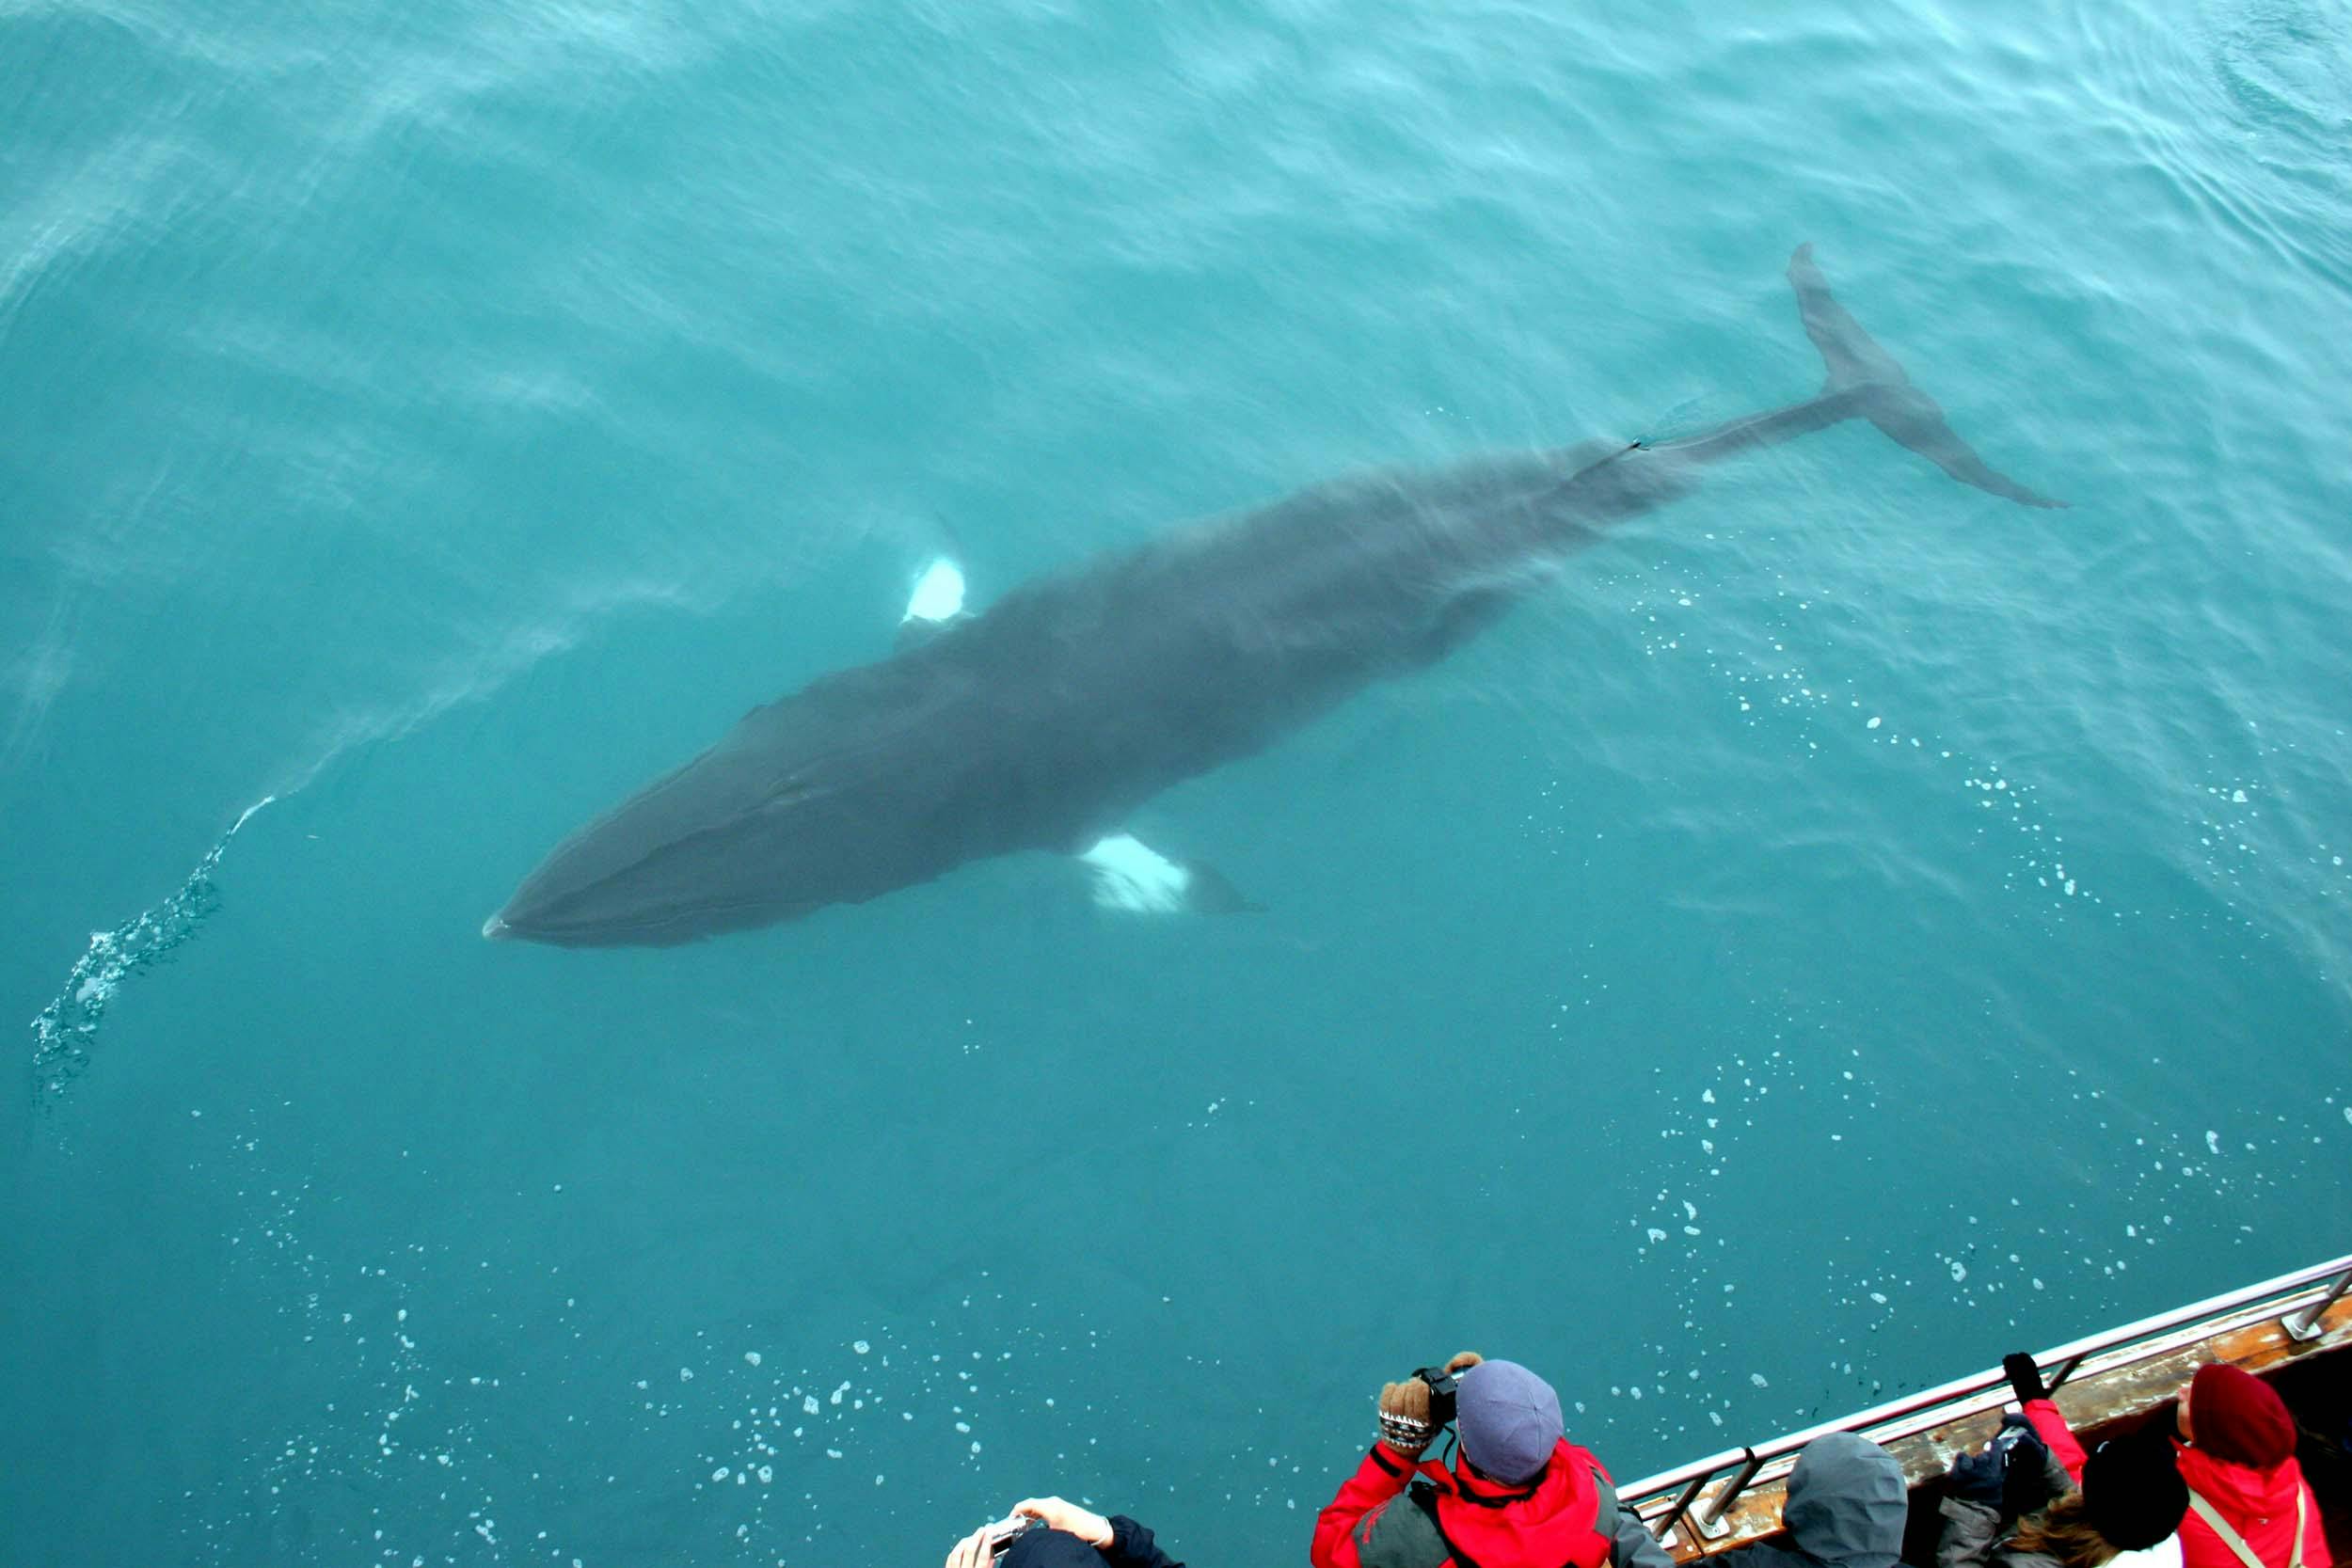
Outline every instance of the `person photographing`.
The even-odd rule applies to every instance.
[[[2021,1408],[1979,1451],[1956,1457],[1939,1508],[1943,1519],[1935,1568],[2103,1568],[2122,1553],[2147,1551],[2174,1535],[2190,1502],[2168,1433],[2153,1424],[2102,1443],[2094,1452],[2084,1449],[2052,1399],[2032,1355],[2012,1352],[2002,1363]]]
[[[1549,1385],[1524,1366],[1464,1352],[1439,1368],[1424,1368],[1401,1383],[1384,1384],[1378,1402],[1380,1437],[1318,1517],[1310,1554],[1314,1568],[1671,1568],[1671,1560],[1636,1515],[1620,1507],[1610,1476],[1589,1451],[1565,1440],[1559,1399]],[[1454,1466],[1422,1459],[1426,1449],[1450,1423],[1457,1434]]]
[[[1021,1500],[1006,1519],[981,1528],[957,1544],[946,1560],[945,1568],[1184,1568],[1156,1546],[1152,1531],[1126,1515],[1105,1516],[1057,1497]]]

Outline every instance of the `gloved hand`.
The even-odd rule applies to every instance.
[[[1998,1433],[1978,1452],[1960,1456],[1951,1466],[1948,1489],[1953,1497],[2007,1512],[2004,1503],[2013,1479],[2040,1478],[2045,1449],[2041,1440],[2022,1418],[2006,1421]]]
[[[2048,1398],[2048,1392],[2042,1382],[2036,1360],[2026,1353],[2011,1353],[2004,1356],[2002,1364],[2011,1386],[2021,1403]]]
[[[1954,1497],[1997,1509],[2004,1490],[2006,1467],[2000,1456],[1989,1443],[1982,1450],[1956,1457],[1950,1467],[1947,1491]]]
[[[1379,1419],[1383,1442],[1408,1459],[1417,1459],[1434,1437],[1437,1428],[1431,1415],[1431,1389],[1420,1377],[1409,1377],[1402,1383],[1385,1383],[1378,1401]]]
[[[2052,1489],[2050,1472],[2052,1466],[2046,1444],[2023,1415],[2005,1416],[2003,1431],[1994,1442],[2010,1441],[2005,1484],[2000,1505],[2004,1518],[2019,1518],[2039,1511],[2058,1496]]]
[[[1409,1458],[1418,1456],[1434,1437],[1441,1423],[1435,1418],[1430,1386],[1416,1375],[1400,1383],[1385,1384],[1378,1402],[1383,1439],[1391,1448]],[[1465,1351],[1453,1356],[1443,1370],[1457,1376],[1484,1361],[1480,1353]]]

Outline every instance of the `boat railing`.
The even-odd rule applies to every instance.
[[[1661,1542],[1686,1521],[1703,1541],[1720,1538],[1730,1528],[1724,1514],[1757,1481],[1777,1480],[1794,1467],[1796,1454],[1814,1438],[1835,1432],[1852,1432],[1884,1444],[2000,1408],[2012,1398],[2005,1372],[1995,1367],[1753,1446],[1732,1449],[1619,1487],[1620,1502],[1635,1511]],[[2276,1317],[2289,1338],[2302,1342],[2319,1336],[2322,1317],[2352,1284],[2352,1254],[2179,1308],[2111,1328],[2043,1352],[2036,1357],[2048,1388],[2164,1354],[2218,1333]]]

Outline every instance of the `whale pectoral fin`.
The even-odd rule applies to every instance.
[[[962,614],[937,621],[915,619],[902,621],[897,630],[893,652],[902,654],[925,646],[952,626],[969,618]]]
[[[1205,863],[1165,856],[1131,835],[1122,833],[1105,836],[1075,856],[1090,872],[1094,900],[1099,907],[1129,912],[1218,914],[1263,911],[1263,907],[1248,899],[1228,878]]]
[[[966,617],[964,607],[966,585],[962,569],[953,558],[942,555],[931,560],[914,582],[898,628],[898,648],[902,652],[930,641],[946,627]]]
[[[1217,869],[1202,861],[1187,860],[1180,863],[1192,878],[1188,890],[1188,910],[1193,913],[1215,915],[1266,912],[1266,907],[1251,899]]]
[[[1425,662],[1435,663],[1447,657],[1491,624],[1510,608],[1522,591],[1510,586],[1490,584],[1462,588],[1439,610],[1427,627],[1418,653]]]

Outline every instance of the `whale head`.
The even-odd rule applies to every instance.
[[[707,757],[631,799],[565,839],[519,884],[510,900],[482,926],[485,938],[570,946],[669,945],[729,930],[791,920],[825,904],[869,897],[888,888],[873,884],[894,857],[787,782],[752,801],[707,775]]]
[[[485,938],[573,946],[664,945],[794,919],[830,904],[863,901],[941,874],[975,853],[993,851],[992,814],[972,804],[996,792],[976,782],[968,726],[939,722],[935,709],[904,699],[905,680],[887,664],[834,677],[746,716],[718,745],[564,839],[482,927]]]

